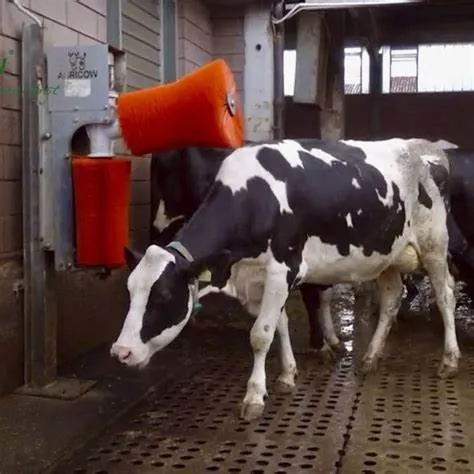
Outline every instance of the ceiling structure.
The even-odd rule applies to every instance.
[[[377,46],[381,45],[408,46],[425,43],[470,42],[474,41],[474,2],[466,0],[427,0],[423,2],[404,5],[390,5],[354,8],[347,9],[348,13],[345,34],[347,44],[365,44],[369,42]],[[286,22],[286,47],[290,49],[295,47],[297,16]]]
[[[375,43],[374,47],[380,44],[389,44],[395,46],[408,46],[423,43],[469,42],[474,40],[474,0],[327,0],[308,0],[304,2],[287,1],[287,10],[299,3],[315,5],[321,4],[330,5],[334,8],[349,4],[350,8],[343,8],[348,12],[345,35],[347,44],[360,44]],[[272,5],[275,0],[203,0],[211,7],[230,7],[247,6],[253,4]],[[297,17],[306,13],[302,11],[285,22],[286,40],[286,48],[295,48]],[[406,4],[393,4],[402,2]]]

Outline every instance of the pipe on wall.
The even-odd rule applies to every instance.
[[[42,28],[42,23],[40,19],[20,3],[20,0],[8,0],[16,6],[18,10],[19,10],[31,19],[41,28]]]
[[[347,8],[351,8],[375,6],[406,5],[410,4],[423,3],[424,0],[328,0],[324,1],[320,0],[306,0],[306,2],[293,4],[290,10],[285,14],[278,18],[274,17],[272,21],[275,24],[279,24],[285,22],[299,13],[305,11],[323,10]]]
[[[116,111],[116,102],[118,95],[117,91],[111,90],[109,92],[109,108],[114,111],[115,119],[110,123],[91,124],[84,126],[89,140],[90,146],[89,157],[95,157],[114,156],[114,151],[113,149],[115,140],[116,140],[122,137],[120,125]]]

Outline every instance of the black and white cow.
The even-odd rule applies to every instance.
[[[202,148],[186,148],[153,155],[151,171],[152,211],[154,218],[154,224],[151,229],[151,242],[164,246],[171,242],[176,233],[199,207],[211,186],[222,162],[234,150],[230,149]],[[433,144],[446,151],[451,162],[450,193],[453,210],[448,217],[449,251],[460,279],[468,283],[467,289],[474,297],[474,223],[473,188],[474,178],[474,152],[470,150],[452,150],[459,148],[454,144],[441,139]],[[331,288],[325,289],[308,284],[304,284],[299,287],[308,316],[310,340],[310,349],[322,355],[324,360],[331,360],[341,351],[342,345],[335,331],[331,314]],[[407,304],[417,295],[418,291],[415,281],[424,274],[420,272],[418,277],[407,275],[404,281],[407,287]],[[221,289],[209,285],[200,295],[204,295],[217,291],[236,296],[236,290]],[[239,292],[239,299],[244,306],[255,306],[245,301],[248,293]],[[137,260],[143,256],[136,252],[129,255],[128,261]],[[252,282],[255,277],[248,275]]]
[[[151,169],[152,213],[154,220],[151,230],[151,242],[163,247],[171,242],[177,232],[199,207],[213,184],[218,171],[224,159],[232,153],[233,149],[201,148],[185,148],[153,155]],[[310,331],[309,344],[312,351],[321,355],[324,360],[329,361],[336,357],[342,351],[343,346],[336,333],[331,316],[331,289],[309,284],[303,284],[299,288],[304,306],[307,312]],[[136,251],[132,252],[127,249],[127,259],[133,267],[133,261],[143,257]],[[242,300],[242,294],[239,299],[245,308],[254,307],[252,303]],[[211,292],[209,287],[203,295]],[[250,280],[254,281],[254,277],[249,275]],[[214,279],[219,272],[215,270]]]
[[[459,271],[460,279],[466,280],[471,288],[471,293],[473,292],[474,266],[474,150],[458,149],[448,149],[445,151],[450,163],[450,196],[451,216],[448,222],[448,227],[450,235],[450,242],[449,249],[453,261]]]
[[[202,148],[186,148],[153,155],[151,170],[152,212],[155,221],[151,229],[151,242],[163,246],[171,242],[176,233],[198,208],[211,186],[222,162],[234,150],[230,149]],[[449,251],[459,270],[460,277],[468,281],[474,274],[474,251],[469,242],[474,243],[474,206],[470,205],[470,181],[474,181],[474,155],[471,151],[457,150],[449,157],[453,160],[450,191],[453,197],[455,210],[448,218],[448,227],[450,238]],[[336,356],[342,347],[334,328],[331,313],[331,288],[324,289],[308,284],[304,284],[299,287],[307,311],[310,330],[310,348],[322,355],[324,359],[329,360]],[[245,286],[240,288],[233,277],[223,289],[210,285],[200,292],[200,297],[213,292],[222,292],[238,299],[253,314],[257,305],[255,299],[258,292],[252,291],[249,282],[255,283],[259,273],[254,274],[253,267],[249,267]],[[408,290],[407,301],[413,299],[418,291],[414,277],[408,276],[405,281]],[[445,150],[459,148],[455,144],[439,139],[435,145]],[[143,255],[129,250],[127,259],[132,267]],[[244,270],[238,267],[236,274],[240,279]],[[466,232],[466,239],[462,232]]]
[[[474,150],[462,149],[455,145],[444,140],[440,140],[434,144],[443,149],[449,161],[450,169],[449,187],[450,209],[447,220],[449,239],[449,249],[450,262],[454,267],[457,278],[467,284],[466,291],[474,298]],[[408,293],[407,297],[409,301],[416,296],[418,290],[414,282],[415,276],[406,278]]]
[[[443,152],[426,141],[393,139],[373,142],[352,141],[288,140],[239,148],[225,159],[204,202],[166,248],[151,245],[128,278],[127,284],[130,295],[130,307],[120,334],[110,353],[129,367],[145,367],[155,352],[165,347],[181,332],[191,315],[195,293],[192,286],[196,276],[206,268],[247,259],[258,262],[264,269],[263,295],[257,319],[251,330],[250,339],[254,354],[254,364],[242,405],[241,417],[252,420],[263,412],[266,389],[265,360],[290,290],[304,283],[323,285],[377,280],[380,292],[380,312],[378,325],[364,358],[364,371],[372,371],[381,356],[391,325],[400,305],[403,291],[401,273],[407,273],[422,265],[430,277],[445,327],[444,353],[438,372],[441,378],[457,373],[460,356],[454,325],[454,282],[447,265],[448,234],[446,224],[447,213],[449,164]],[[431,169],[437,169],[433,180]]]

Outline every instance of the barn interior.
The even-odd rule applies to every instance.
[[[344,136],[359,139],[418,136],[436,140],[442,138],[467,148],[474,146],[469,118],[474,96],[473,92],[471,52],[473,37],[474,6],[472,2],[460,0],[446,1],[406,2],[410,4],[382,5],[386,2],[368,2],[378,5],[365,8],[348,8],[345,24],[345,65]],[[285,132],[288,137],[316,136],[322,127],[317,105],[293,101],[291,87],[286,99]],[[298,15],[285,22],[285,50],[296,51]],[[334,4],[360,4],[365,2],[334,2]]]
[[[291,297],[292,338],[301,373],[296,392],[289,396],[271,392],[266,415],[255,424],[238,420],[238,406],[251,365],[248,331],[253,321],[237,304],[218,296],[211,296],[200,317],[170,349],[156,356],[148,372],[127,372],[108,357],[109,344],[58,367],[61,378],[95,381],[93,389],[73,401],[13,396],[0,402],[0,445],[4,446],[0,462],[0,472],[114,473],[143,472],[213,472],[271,473],[302,472],[341,473],[448,472],[463,474],[474,472],[474,455],[468,447],[471,432],[474,349],[470,301],[460,285],[458,311],[459,337],[464,357],[462,373],[454,380],[437,380],[435,372],[442,350],[442,326],[429,289],[424,289],[424,298],[405,310],[407,316],[396,326],[379,373],[361,378],[354,373],[354,363],[363,353],[373,321],[353,322],[354,294],[343,286],[333,304],[346,352],[337,362],[328,365],[309,354],[306,317],[297,296]],[[314,82],[303,80],[294,89],[290,72],[288,90],[280,104],[276,100],[276,132],[286,137],[342,137],[364,139],[417,136],[435,140],[444,139],[463,147],[474,147],[470,116],[474,100],[474,2],[460,0],[391,2],[342,0],[305,3],[324,4],[324,24],[330,39],[326,46],[303,53],[323,57],[312,78]],[[306,11],[284,22],[284,47],[288,63],[294,61],[294,72],[306,65],[296,61],[298,23]],[[206,0],[210,8],[224,5],[237,8],[253,3],[249,0]],[[427,67],[426,58],[434,56],[452,73],[437,79],[439,68]],[[272,383],[277,373],[277,349],[273,349],[267,370]],[[360,301],[354,310],[360,314],[370,312]]]

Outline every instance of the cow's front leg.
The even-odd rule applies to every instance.
[[[241,410],[241,417],[247,421],[252,420],[261,416],[264,410],[264,399],[267,394],[266,385],[266,373],[265,369],[266,357],[274,337],[275,331],[277,326],[285,303],[288,296],[288,286],[286,281],[287,267],[280,264],[277,264],[267,271],[261,308],[258,316],[250,332],[250,340],[253,351],[254,359],[252,372],[247,384],[247,391],[242,403]]]

